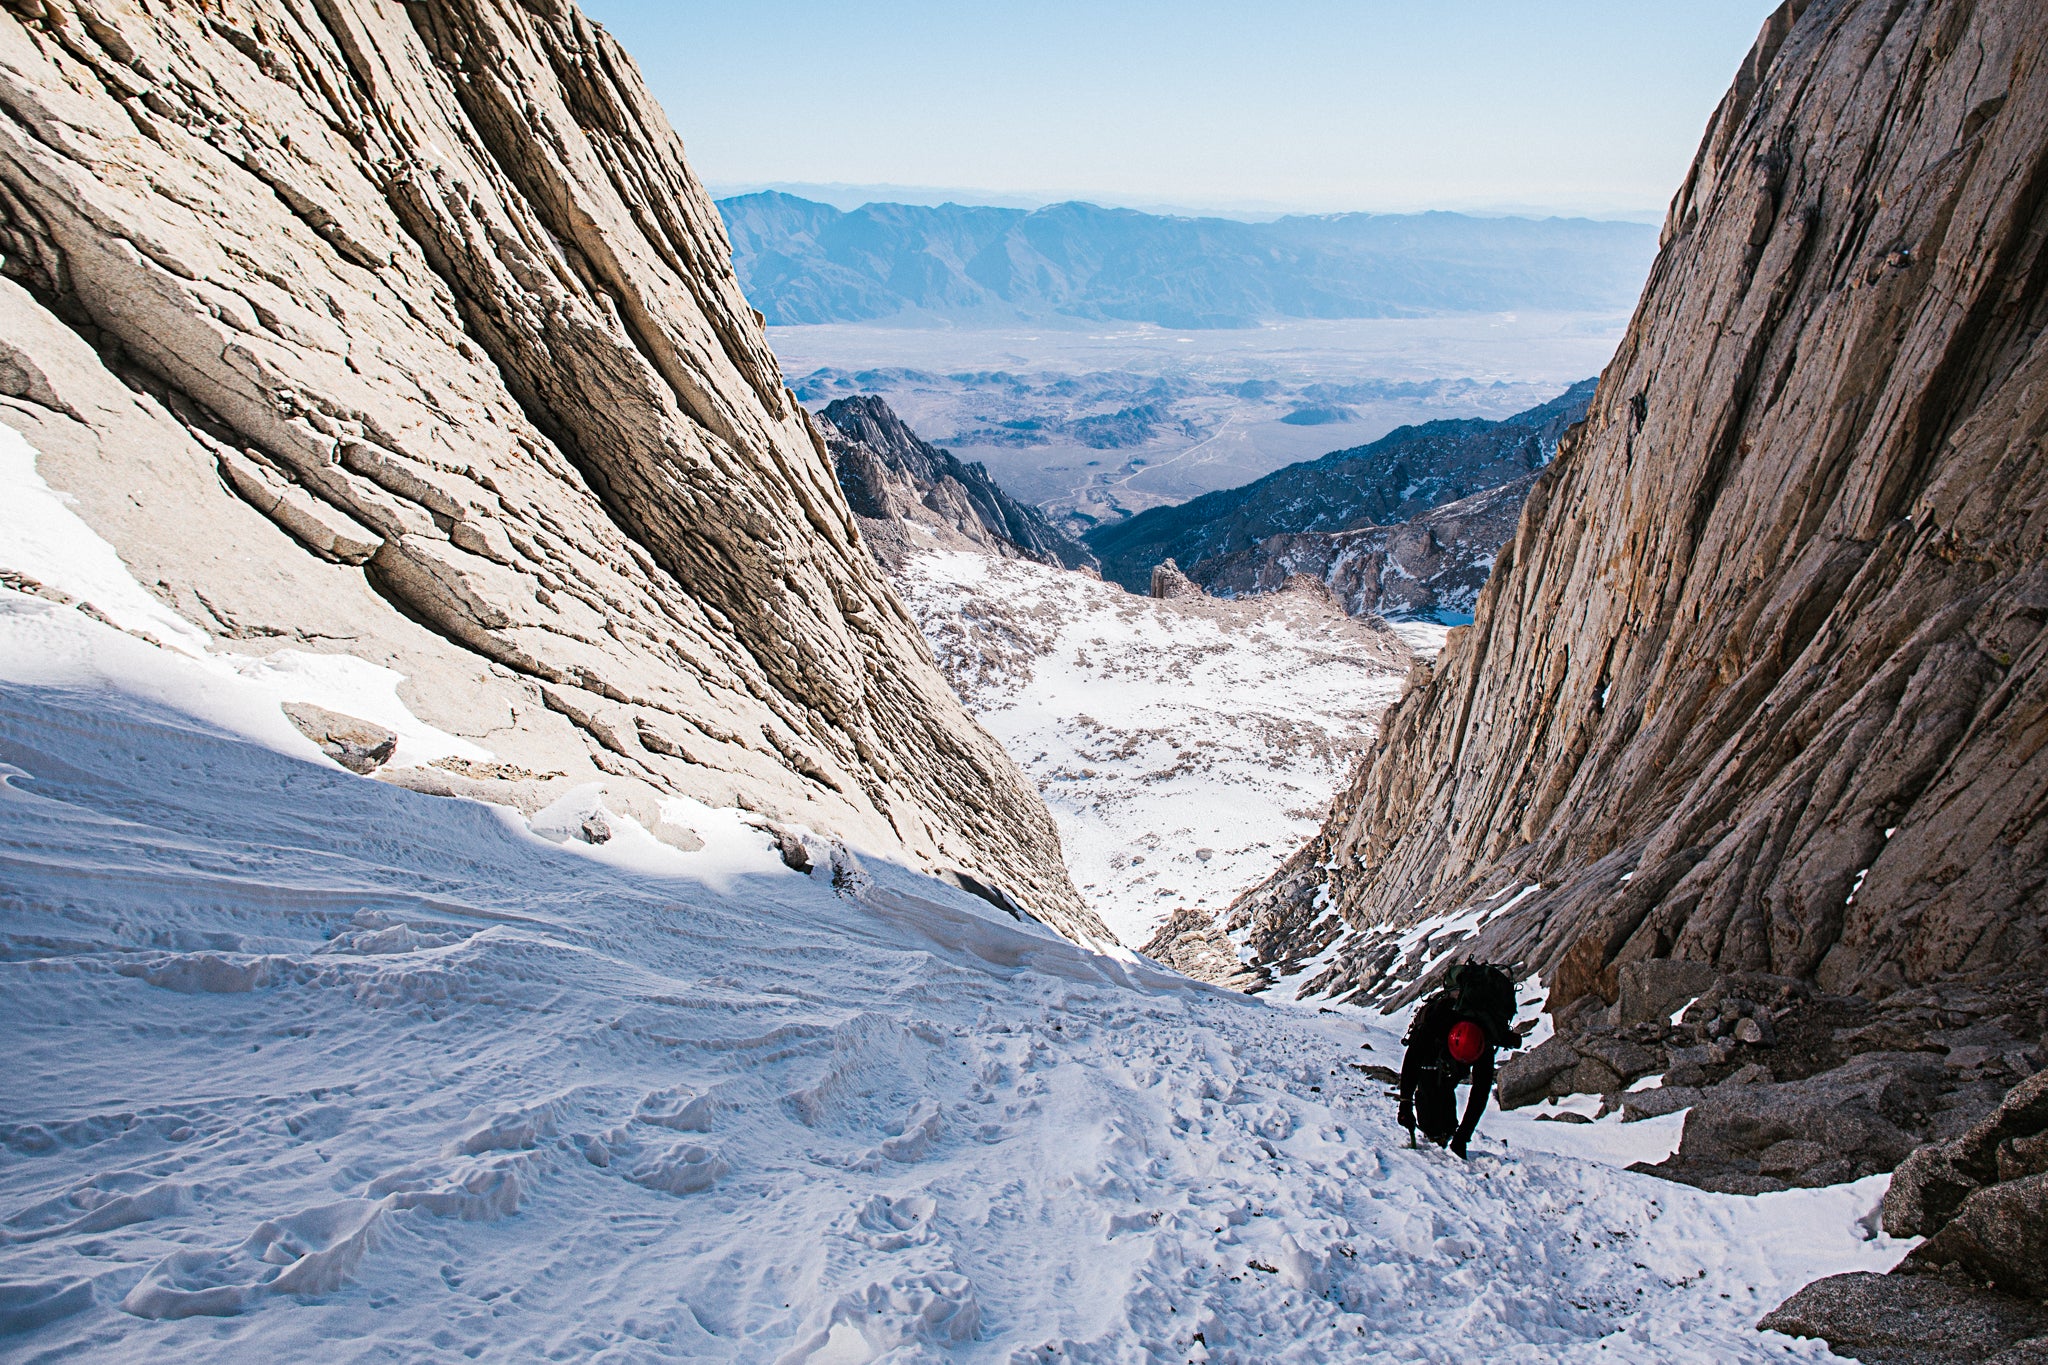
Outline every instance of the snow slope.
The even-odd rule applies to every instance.
[[[895,581],[943,667],[974,713],[1036,781],[1059,827],[1068,867],[1089,903],[1126,945],[1140,945],[1178,905],[1216,908],[1261,879],[1313,830],[1347,775],[1352,756],[1370,742],[1378,714],[1397,697],[1407,666],[1370,656],[1368,631],[1331,604],[1325,611],[1272,595],[1247,602],[1153,600],[1084,575],[969,552],[939,551],[911,556]]]
[[[1736,1199],[1489,1141],[1473,1163],[1403,1147],[1381,1088],[1355,1068],[1394,1059],[1395,1039],[1375,1018],[1252,1001],[1082,948],[934,882],[813,839],[813,873],[795,874],[740,813],[677,804],[706,847],[684,854],[615,814],[601,846],[541,837],[561,820],[420,794],[342,772],[278,719],[276,680],[107,626],[81,608],[0,588],[0,1223],[0,1360],[181,1360],[1032,1361],[1823,1360],[1821,1347],[1753,1333],[1758,1313],[1812,1276],[1891,1264],[1904,1249],[1869,1228],[1882,1183]],[[39,566],[76,584],[75,543]]]
[[[1402,1149],[1385,1098],[1351,1066],[1393,1057],[1394,1037],[1356,1018],[1251,1002],[1087,952],[918,876],[841,856],[806,878],[782,868],[764,835],[702,813],[703,853],[676,853],[629,826],[603,847],[544,842],[506,811],[415,794],[287,755],[137,695],[121,680],[201,668],[62,608],[7,592],[0,616],[0,859],[0,989],[10,1065],[0,1147],[0,1355],[8,1359],[527,1358],[788,1360],[1547,1359],[1727,1360],[1782,1358],[1748,1323],[1807,1277],[1892,1262],[1903,1247],[1861,1236],[1877,1187],[1736,1200],[1560,1157],[1454,1160]],[[43,682],[12,680],[32,654]],[[216,708],[239,683],[211,679]]]

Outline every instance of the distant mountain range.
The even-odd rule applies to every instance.
[[[1286,467],[1245,486],[1208,493],[1175,506],[1156,508],[1088,532],[1084,539],[1100,559],[1103,576],[1139,593],[1149,590],[1152,566],[1172,557],[1198,582],[1209,582],[1202,562],[1251,550],[1270,538],[1394,525],[1434,508],[1518,480],[1549,461],[1564,430],[1583,417],[1597,381],[1587,378],[1549,402],[1503,420],[1459,419],[1401,427],[1375,442]],[[1267,577],[1255,565],[1238,563],[1215,585],[1226,591],[1253,589]],[[1330,564],[1322,561],[1312,571],[1322,573]]]
[[[733,243],[735,267],[747,297],[775,325],[860,322],[912,313],[988,323],[1065,317],[1151,323],[1177,329],[1245,327],[1276,319],[1392,317],[1501,310],[1624,311],[1632,306],[1656,250],[1656,229],[1646,224],[1582,219],[1487,218],[1448,213],[1293,216],[1263,223],[1159,215],[1071,202],[1035,209],[870,203],[850,212],[770,190],[717,201]]]

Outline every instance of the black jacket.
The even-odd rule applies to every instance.
[[[1400,1077],[1400,1098],[1404,1111],[1410,1108],[1419,1090],[1431,1087],[1449,1089],[1469,1079],[1471,1087],[1458,1135],[1468,1141],[1475,1130],[1486,1106],[1495,1075],[1495,1041],[1482,1020],[1472,1019],[1488,1035],[1488,1043],[1470,1067],[1457,1063],[1449,1054],[1448,1039],[1452,1028],[1463,1019],[1447,995],[1440,993],[1422,1006],[1410,1030]],[[1431,1132],[1430,1137],[1440,1140],[1444,1135]]]

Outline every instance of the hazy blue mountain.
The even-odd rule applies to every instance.
[[[1252,483],[1201,495],[1177,506],[1156,508],[1088,532],[1083,539],[1100,559],[1103,576],[1136,591],[1148,590],[1152,566],[1171,556],[1198,582],[1204,560],[1251,549],[1270,537],[1394,525],[1436,507],[1515,480],[1549,461],[1564,430],[1583,417],[1597,381],[1587,378],[1555,399],[1499,422],[1479,419],[1446,420],[1401,427],[1375,442],[1286,467]]]
[[[1656,250],[1656,229],[1644,224],[1577,219],[1484,218],[1448,213],[1294,216],[1263,223],[1157,215],[1072,202],[1035,209],[876,203],[849,212],[770,190],[720,200],[743,289],[771,324],[858,322],[910,312],[992,321],[1066,316],[1154,323],[1173,328],[1242,327],[1277,318],[1354,318],[1520,309],[1625,311],[1633,304]]]

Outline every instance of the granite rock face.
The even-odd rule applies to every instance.
[[[1828,992],[1878,998],[1913,983],[2006,977],[2037,982],[2048,961],[2048,669],[2048,457],[2048,345],[2048,33],[2033,5],[1952,0],[1794,0],[1774,14],[1718,111],[1666,223],[1663,248],[1631,326],[1580,427],[1540,476],[1475,614],[1387,718],[1383,738],[1319,835],[1234,910],[1281,956],[1334,906],[1352,931],[1391,930],[1529,888],[1478,932],[1468,950],[1592,986],[1626,964],[1667,957],[1812,981]]]
[[[1867,1365],[2029,1365],[2048,1358],[2048,1309],[2022,1300],[1983,1294],[1968,1286],[1929,1276],[1906,1277],[1861,1272],[1824,1278],[1809,1285],[1763,1318],[1758,1327],[1795,1336],[1825,1339],[1835,1354],[1849,1355]]]
[[[621,48],[564,0],[438,0],[395,6],[364,0],[8,0],[0,30],[0,414],[40,451],[39,469],[158,595],[240,651],[345,650],[408,675],[401,695],[427,721],[486,745],[523,781],[572,783],[595,775],[645,796],[673,792],[833,835],[929,869],[972,874],[1074,936],[1107,936],[1066,879],[1052,822],[1026,780],[960,707],[860,541],[823,447],[790,396],[731,272],[728,241],[677,140]],[[462,777],[480,795],[514,778]]]
[[[998,487],[981,463],[966,463],[921,439],[878,395],[863,395],[835,400],[817,414],[839,483],[864,532],[887,561],[900,549],[944,547],[972,548],[1008,557],[1022,557],[1057,567],[1095,569],[1096,559],[1086,548],[1051,523],[1039,509],[1020,503]]]

